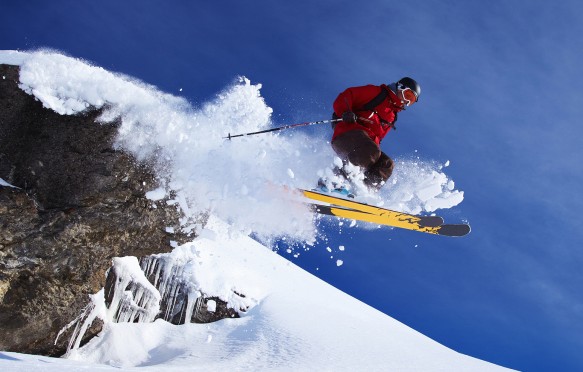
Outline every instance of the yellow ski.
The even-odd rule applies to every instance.
[[[330,204],[329,205],[313,204],[315,211],[322,214],[332,215],[338,217],[357,220],[377,224],[391,226],[411,230],[427,233],[450,236],[462,236],[468,234],[471,230],[469,225],[465,224],[443,224],[443,218],[436,216],[418,216],[369,205],[312,191],[304,190],[300,190],[305,197],[314,201]]]

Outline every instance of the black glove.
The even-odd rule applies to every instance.
[[[346,122],[347,123],[356,123],[358,118],[356,114],[353,112],[351,111],[347,111],[342,114],[342,121]]]

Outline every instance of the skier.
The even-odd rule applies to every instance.
[[[418,83],[410,77],[405,77],[394,83],[387,85],[370,85],[348,88],[337,97],[333,104],[334,111],[333,119],[343,119],[335,124],[331,144],[333,149],[342,160],[362,168],[364,172],[364,183],[371,190],[378,191],[391,175],[393,170],[394,164],[391,158],[381,151],[380,144],[391,128],[395,128],[398,113],[418,101],[421,89]],[[336,173],[348,179],[346,172],[342,169],[337,169]],[[340,193],[348,193],[344,188],[340,187]],[[320,182],[321,186],[327,187]]]

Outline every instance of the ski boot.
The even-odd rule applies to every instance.
[[[332,182],[330,188],[327,184],[322,178],[318,182],[318,187],[314,190],[324,193],[329,194],[333,194],[335,193],[348,198],[355,198],[355,196],[346,186]]]

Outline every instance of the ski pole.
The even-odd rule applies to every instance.
[[[245,133],[241,134],[232,135],[229,133],[227,137],[222,138],[231,140],[233,138],[254,135],[271,132],[287,129],[303,126],[307,126],[320,124],[327,123],[332,123],[341,121],[343,119],[332,119],[328,120],[324,120],[294,124],[287,125],[275,128],[273,128],[261,131]]]

